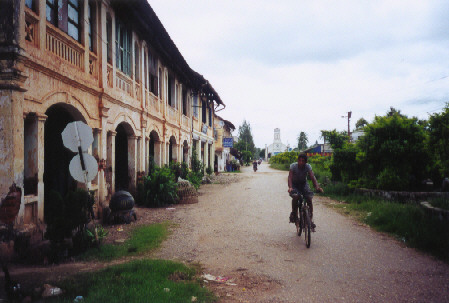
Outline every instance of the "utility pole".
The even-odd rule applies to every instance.
[[[348,142],[351,142],[351,138],[350,125],[350,120],[352,113],[350,110],[347,114],[347,116],[340,116],[343,118],[347,118],[348,120]]]

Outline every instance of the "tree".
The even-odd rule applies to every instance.
[[[437,113],[429,117],[428,126],[429,139],[428,144],[429,149],[433,162],[432,172],[432,176],[435,182],[440,183],[443,178],[449,176],[449,103],[447,103],[442,113]]]
[[[355,125],[356,127],[356,129],[358,129],[363,127],[368,124],[367,119],[366,121],[363,117],[361,118],[357,121]]]
[[[252,133],[251,132],[251,128],[250,124],[246,122],[246,120],[245,119],[240,127],[239,125],[238,134],[239,134],[238,138],[238,142],[234,146],[238,151],[242,152],[247,151],[251,152],[253,156],[255,152],[255,145],[253,139]]]
[[[393,108],[383,117],[376,116],[373,123],[367,125],[364,129],[365,135],[358,140],[357,145],[360,150],[356,160],[359,161],[363,177],[362,182],[365,186],[388,190],[407,190],[419,188],[421,182],[426,176],[426,170],[429,164],[429,155],[427,151],[426,145],[427,134],[417,118],[408,118]]]
[[[307,149],[307,145],[308,141],[307,134],[301,131],[297,139],[298,141],[298,149],[301,151]]]
[[[331,131],[322,130],[321,133],[321,137],[323,137],[326,141],[330,143],[333,149],[343,148],[344,144],[348,141],[348,136],[346,131],[338,132],[335,129]]]

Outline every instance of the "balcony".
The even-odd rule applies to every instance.
[[[176,124],[179,124],[179,120],[178,111],[172,107],[171,106],[167,106],[167,112],[168,120],[173,123],[176,122]]]
[[[120,89],[126,93],[130,96],[133,97],[133,83],[131,79],[123,73],[116,70],[116,86],[119,90]]]
[[[189,121],[190,123],[190,121],[189,117],[188,117],[184,115],[182,115],[182,127],[189,129],[190,125]]]
[[[62,34],[51,26],[47,24],[46,41],[46,50],[52,53],[61,58],[72,65],[77,67],[82,70],[84,70],[84,51],[83,46],[76,42],[70,38]]]

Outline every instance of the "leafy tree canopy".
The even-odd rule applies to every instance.
[[[367,119],[366,121],[363,117],[361,118],[357,121],[355,125],[356,127],[356,129],[358,129],[363,127],[368,124]]]
[[[442,112],[434,114],[429,117],[428,125],[429,139],[429,149],[432,155],[434,162],[435,166],[433,169],[437,171],[439,176],[436,176],[436,179],[441,179],[449,176],[449,104],[448,102]]]
[[[239,126],[238,131],[238,141],[234,146],[237,150],[241,152],[245,151],[249,151],[253,156],[255,152],[256,151],[251,130],[251,127],[249,123],[244,120],[241,126]]]
[[[338,132],[335,129],[331,131],[323,130],[321,132],[321,137],[325,139],[325,141],[330,143],[333,149],[336,149],[343,148],[344,144],[348,141],[349,138],[346,131]]]
[[[308,138],[306,133],[302,132],[301,131],[297,139],[298,141],[298,149],[301,151],[307,149]]]
[[[376,116],[373,123],[367,125],[364,129],[365,135],[361,137],[357,144],[360,149],[359,158],[365,179],[376,183],[375,186],[379,188],[386,189],[404,190],[418,185],[426,176],[426,168],[429,158],[425,144],[427,134],[417,118],[409,118],[392,108],[386,116]]]

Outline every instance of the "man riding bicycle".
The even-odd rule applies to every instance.
[[[312,182],[317,192],[323,192],[323,190],[318,184],[312,169],[311,165],[307,163],[308,158],[305,153],[301,153],[298,157],[297,163],[292,163],[290,167],[288,179],[288,190],[289,194],[294,190],[303,195],[309,207],[312,224],[312,230],[317,226],[313,223],[313,206],[312,201],[314,194],[311,190],[307,181],[307,174],[312,181]],[[298,217],[298,204],[299,196],[295,195],[297,196],[292,198],[292,211],[289,219],[291,223],[295,223]]]

